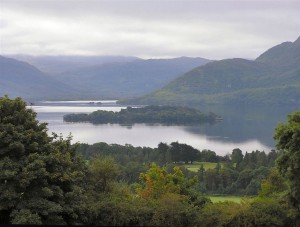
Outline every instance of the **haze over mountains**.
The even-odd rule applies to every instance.
[[[140,59],[136,57],[118,56],[87,56],[73,55],[67,56],[69,55],[53,56],[41,56],[19,55],[8,55],[7,57],[13,58],[22,61],[26,62],[36,67],[40,70],[46,73],[51,74],[55,74],[64,72],[69,71],[73,71],[80,68],[98,65],[99,66],[107,63],[118,62],[129,62]]]
[[[212,62],[200,67],[198,67],[186,73],[170,83],[163,88],[141,98],[126,101],[123,103],[162,104],[171,104],[176,105],[181,104],[190,105],[213,104],[250,104],[300,104],[300,37],[294,42],[286,42],[276,46],[268,50],[262,54],[254,61],[242,59],[228,59]]]
[[[146,94],[162,87],[180,75],[193,68],[208,63],[210,60],[199,58],[192,58],[180,57],[182,58],[166,59],[160,59],[138,60],[130,62],[104,64],[99,66],[87,67],[80,69],[66,72],[56,75],[56,79],[64,83],[67,83],[73,87],[79,87],[86,91],[88,91],[93,95],[103,96],[115,98],[139,96]]]
[[[214,104],[247,104],[251,103],[260,104],[300,104],[300,37],[294,42],[286,42],[269,49],[253,61],[238,58],[216,61],[200,58],[191,58],[185,57],[170,59],[153,59],[145,60],[134,57],[106,56],[35,56],[16,55],[13,57],[24,60],[22,61],[5,57],[0,57],[0,95],[7,94],[12,97],[21,96],[26,99],[36,100],[47,99],[99,99],[103,98],[124,99],[121,103],[142,104],[171,104],[176,105],[180,104],[187,105]]]
[[[43,98],[51,96],[54,98],[58,98],[64,95],[66,91],[74,93],[76,91],[69,86],[58,81],[42,72],[33,66],[27,63],[10,58],[0,56],[0,95],[2,96],[6,94],[11,97],[15,97],[19,96],[24,97],[28,99],[34,99],[39,96]]]
[[[35,66],[13,59],[2,57],[3,68],[5,64],[5,70],[0,70],[0,82],[5,79],[5,89],[0,89],[0,95],[7,94],[11,96],[18,95],[28,99],[84,99],[119,98],[139,96],[160,88],[183,73],[197,66],[205,64],[211,60],[200,58],[189,58],[185,57],[170,59],[155,59],[145,60],[134,57],[102,56],[91,57],[77,56],[37,57],[17,55],[15,57],[28,61]],[[48,89],[41,89],[42,81],[46,82],[42,85]],[[47,72],[47,74],[36,68],[35,67],[42,69]],[[21,76],[22,80],[18,80]],[[36,82],[38,86],[35,88]]]

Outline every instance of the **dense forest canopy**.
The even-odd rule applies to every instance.
[[[157,148],[141,147],[134,147],[130,145],[122,145],[114,144],[110,145],[102,142],[91,145],[85,144],[79,144],[78,151],[84,158],[88,160],[97,155],[104,157],[112,157],[120,165],[121,171],[119,178],[126,182],[133,183],[139,180],[139,173],[146,170],[152,162],[170,169],[175,166],[179,166],[186,178],[191,178],[195,177],[198,179],[197,188],[199,192],[210,194],[219,194],[249,196],[257,195],[261,186],[261,180],[267,177],[275,165],[275,161],[279,154],[275,151],[272,151],[267,154],[263,151],[253,151],[244,155],[240,149],[234,149],[230,155],[224,156],[218,156],[214,151],[208,150],[204,150],[200,151],[186,144],[175,142],[170,144],[160,143]],[[192,172],[188,170],[189,165],[198,168]],[[213,167],[208,166],[206,163],[211,163]]]
[[[124,124],[143,123],[150,123],[173,124],[194,124],[209,123],[213,123],[220,119],[217,115],[213,113],[205,114],[195,109],[185,107],[165,106],[146,106],[139,108],[128,107],[125,109],[123,109],[119,112],[108,111],[98,110],[89,114],[69,114],[64,116],[64,121],[69,122],[90,122],[95,124],[114,123]]]
[[[75,224],[117,226],[277,226],[299,226],[299,165],[300,111],[290,115],[288,123],[279,125],[275,134],[278,151],[273,151],[267,154],[261,150],[245,154],[239,149],[234,149],[230,155],[223,157],[218,156],[212,151],[199,151],[187,145],[175,142],[170,144],[160,143],[156,149],[98,143],[93,145],[81,144],[71,145],[71,138],[65,139],[56,135],[48,136],[47,125],[36,120],[36,114],[30,109],[26,109],[26,104],[21,98],[10,99],[6,96],[0,99],[0,224]],[[245,198],[241,203],[227,202],[212,203],[203,192],[216,193],[228,193],[229,188],[236,189],[235,193],[254,195],[250,198]],[[186,165],[196,161],[202,163],[196,172],[189,171]],[[206,168],[203,161],[215,164],[213,168]],[[186,159],[184,153],[189,154],[190,158]]]

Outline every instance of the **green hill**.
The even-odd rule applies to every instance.
[[[254,61],[242,59],[228,59],[212,62],[200,67],[198,67],[186,73],[159,90],[140,98],[123,101],[124,103],[145,104],[170,104],[174,105],[178,104],[193,105],[217,103],[230,104],[252,103],[259,104],[300,104],[300,37],[294,42],[287,42],[274,47],[264,53]]]

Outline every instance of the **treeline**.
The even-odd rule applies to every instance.
[[[93,112],[89,114],[68,114],[63,117],[64,121],[69,122],[90,122],[96,124],[114,123],[121,124],[147,123],[151,124],[155,123],[168,124],[194,124],[209,123],[213,123],[220,119],[217,115],[213,113],[205,114],[195,109],[185,107],[165,106],[148,106],[144,107],[138,108],[127,107],[126,109],[122,109],[120,112],[106,111],[100,110]]]
[[[244,199],[242,203],[225,202],[213,204],[205,195],[198,190],[201,180],[198,172],[193,175],[177,163],[167,163],[162,167],[158,165],[144,162],[138,178],[131,183],[125,182],[123,177],[124,171],[123,166],[110,157],[112,152],[105,154],[97,151],[87,160],[77,153],[77,145],[71,145],[71,138],[65,139],[56,135],[51,136],[47,135],[47,127],[45,123],[40,124],[36,119],[36,114],[30,109],[26,109],[26,104],[19,98],[13,100],[5,97],[0,99],[0,224],[79,225],[120,226],[292,226],[298,226],[300,218],[299,203],[299,165],[295,165],[299,159],[299,150],[300,112],[291,117],[289,124],[280,126],[276,132],[275,138],[279,141],[277,145],[282,151],[277,161],[277,166],[271,169],[269,174],[262,180],[258,196],[250,199]],[[226,168],[234,170],[252,168],[272,160],[268,154],[266,160],[261,152],[256,152],[243,156],[239,150],[234,150],[228,161],[221,162],[215,167],[216,172]],[[181,148],[181,143],[176,145]]]
[[[78,144],[78,152],[83,155],[85,159],[89,159],[94,156],[98,154],[105,156],[110,156],[114,158],[119,164],[123,165],[131,161],[138,162],[142,164],[149,163],[156,163],[160,165],[164,165],[168,163],[192,163],[196,161],[211,162],[219,162],[224,161],[229,158],[216,155],[215,151],[207,150],[200,151],[196,149],[189,145],[176,142],[174,142],[169,145],[165,143],[160,143],[157,148],[143,147],[134,147],[129,144],[124,145],[114,144],[110,145],[104,142],[100,142],[92,145],[84,144]]]
[[[197,190],[203,193],[214,194],[243,195],[257,195],[260,189],[261,184],[261,180],[267,177],[271,170],[275,165],[275,161],[279,154],[273,150],[267,154],[263,151],[253,151],[244,155],[240,149],[234,149],[230,155],[222,156],[218,156],[214,151],[208,150],[204,150],[200,151],[186,144],[181,144],[175,141],[169,145],[164,143],[160,143],[157,148],[141,147],[134,147],[130,145],[121,145],[115,144],[109,145],[103,142],[91,145],[83,144],[78,144],[78,152],[83,155],[85,159],[90,159],[98,155],[105,157],[112,157],[120,166],[122,170],[119,178],[125,182],[132,183],[138,181],[139,173],[146,170],[153,162],[168,169],[172,169],[175,165],[179,166],[187,178],[197,177],[198,181]],[[187,170],[183,165],[194,162],[211,162],[216,163],[216,167],[212,169],[205,169],[203,164],[199,166],[198,172],[192,172]]]

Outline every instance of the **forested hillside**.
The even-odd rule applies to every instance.
[[[160,104],[177,104],[196,105],[208,103],[253,104],[299,104],[300,90],[300,42],[299,39],[294,42],[290,42],[284,43],[272,48],[264,53],[254,61],[242,59],[227,59],[213,62],[203,66],[194,69],[168,84],[163,88],[144,97],[127,101],[127,103]]]

